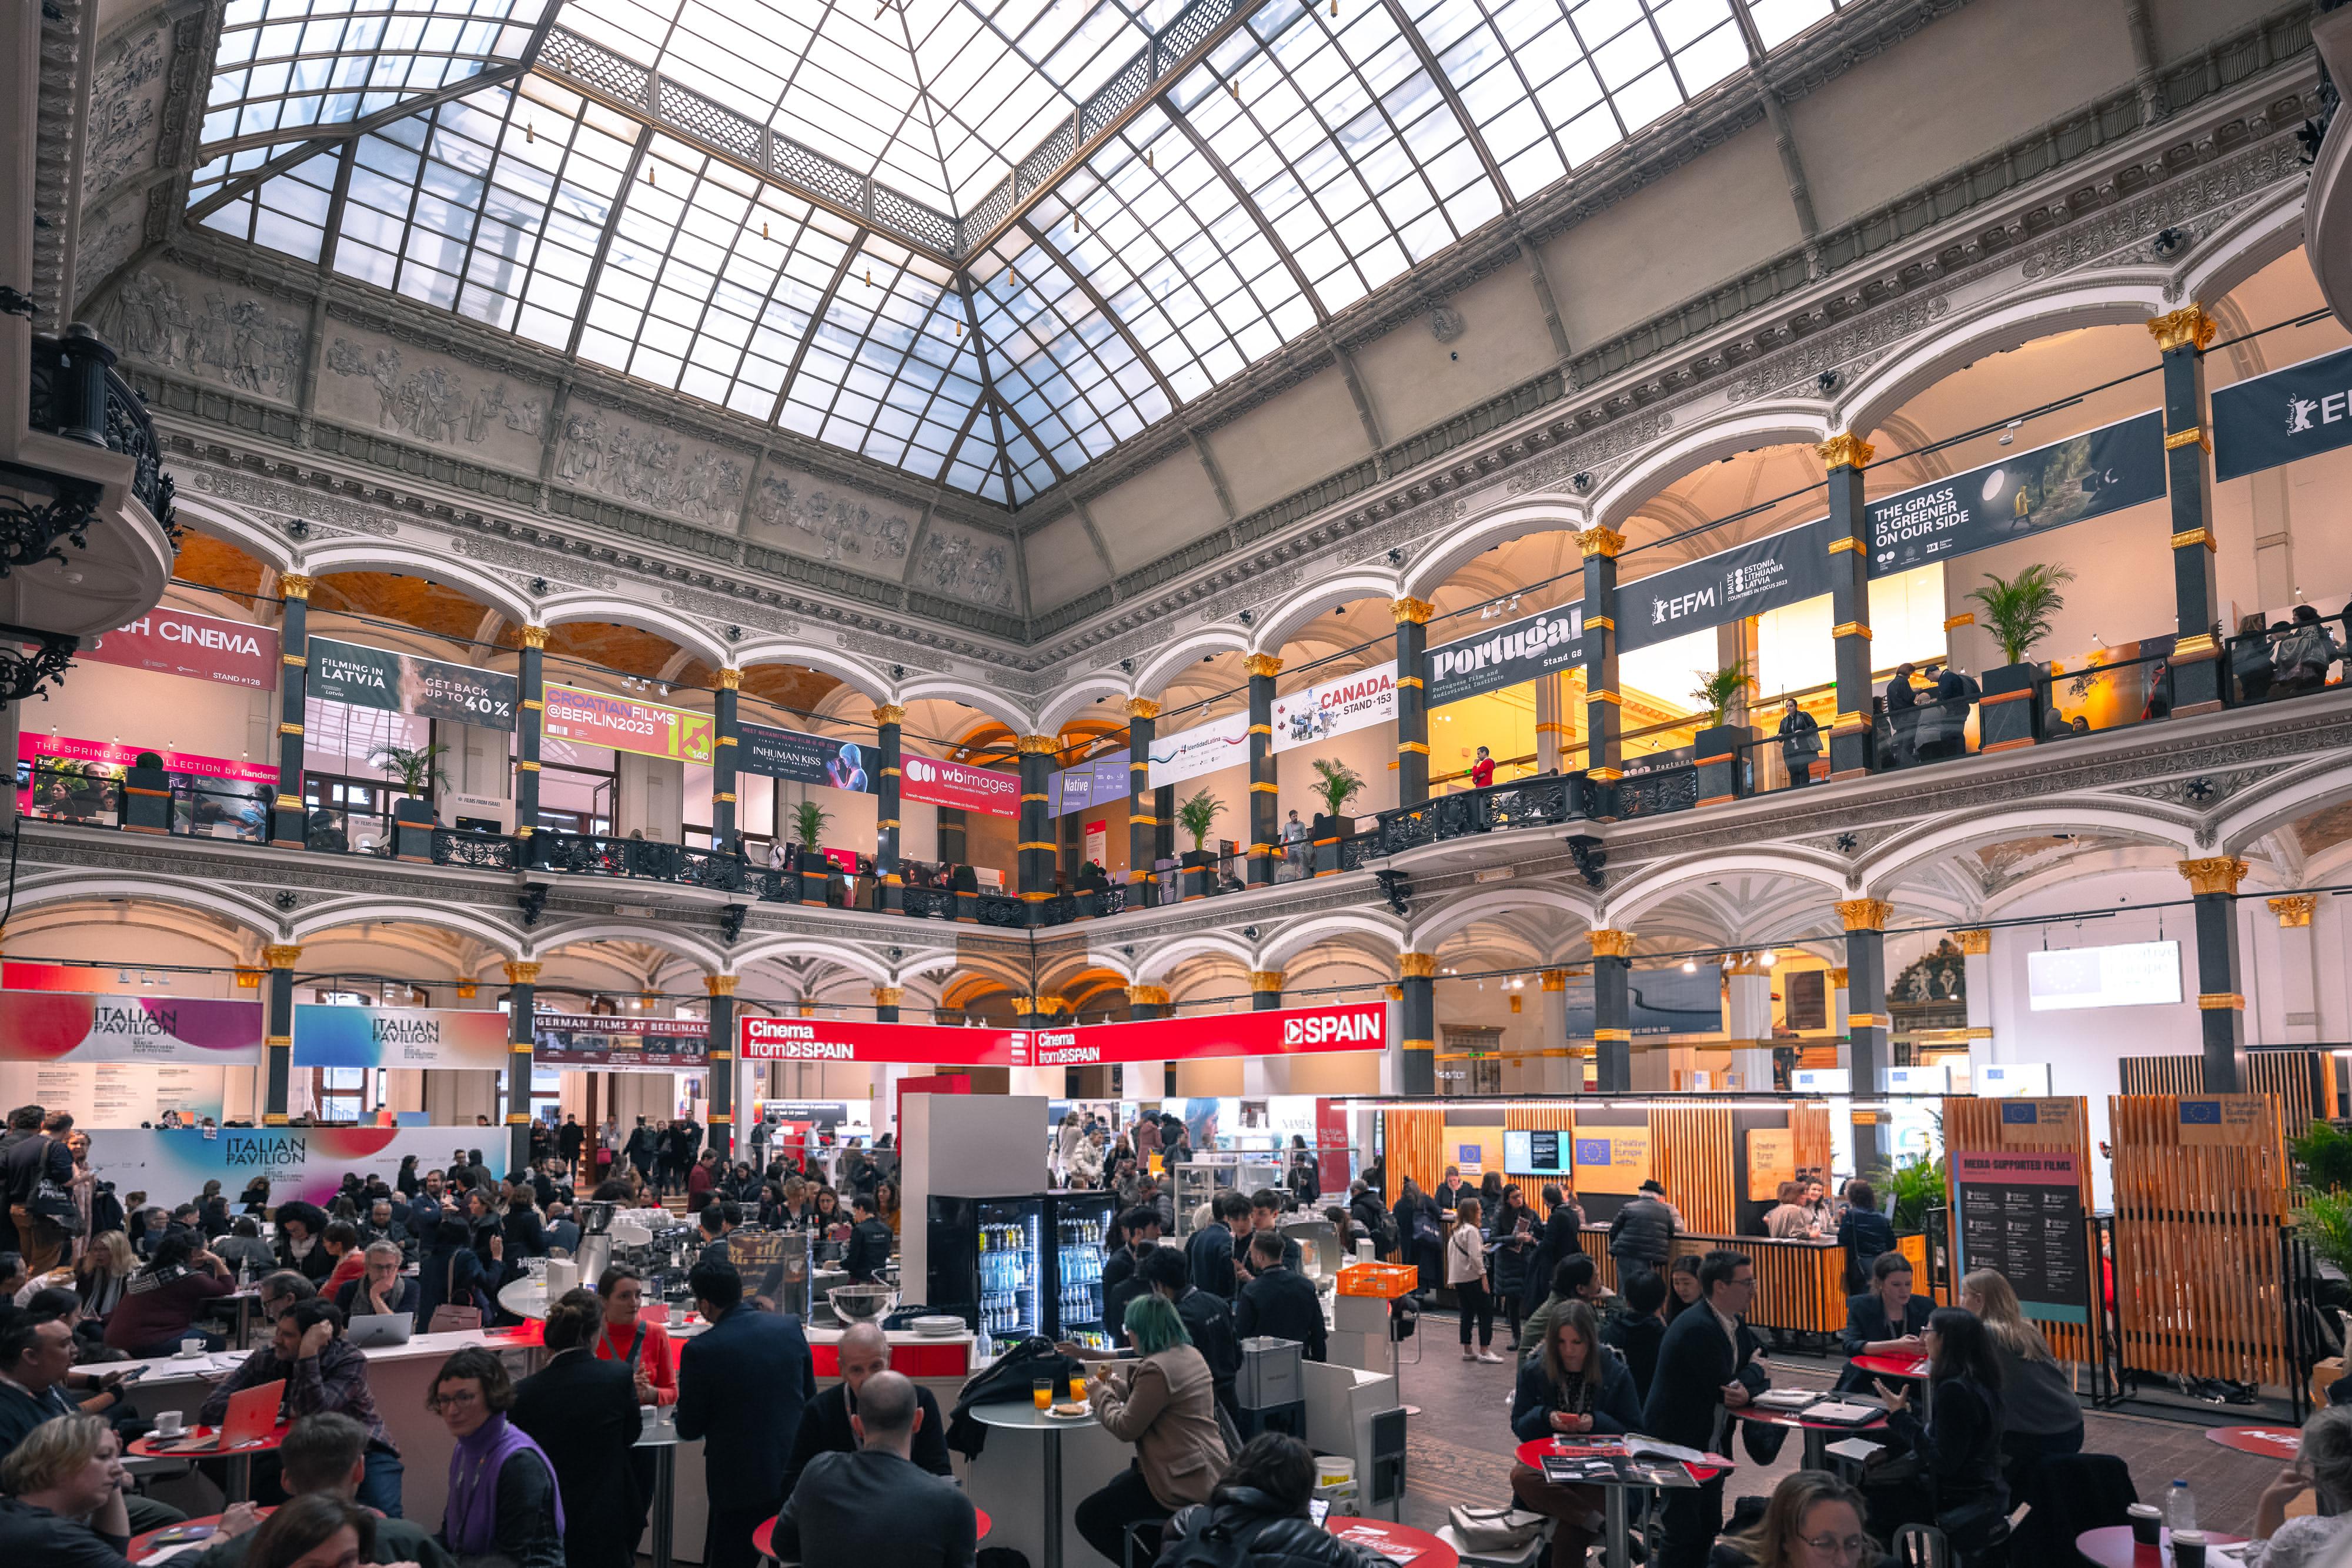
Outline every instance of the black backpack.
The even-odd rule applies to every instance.
[[[1201,1520],[1181,1541],[1164,1543],[1155,1568],[1248,1568],[1253,1559],[1247,1542],[1241,1536],[1248,1532],[1233,1520],[1218,1518],[1210,1507],[1198,1510]]]

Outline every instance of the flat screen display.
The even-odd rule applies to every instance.
[[[1570,1170],[1567,1147],[1563,1145],[1560,1132],[1548,1130],[1507,1130],[1504,1134],[1507,1170],[1515,1174],[1549,1175],[1568,1175]]]
[[[2030,1010],[2040,1011],[2178,1003],[2182,999],[2179,943],[2153,943],[2027,952]]]

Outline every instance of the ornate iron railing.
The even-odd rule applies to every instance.
[[[523,841],[499,834],[436,828],[433,834],[432,857],[436,865],[454,866],[493,871],[514,871],[519,863],[518,845]]]
[[[131,492],[177,545],[182,536],[174,518],[174,481],[163,470],[161,447],[145,402],[114,369],[115,351],[87,327],[77,322],[61,337],[33,340],[28,426],[129,455],[135,461]],[[19,565],[47,557],[58,534],[42,547]]]

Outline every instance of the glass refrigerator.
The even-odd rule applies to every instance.
[[[927,1262],[923,1301],[937,1312],[960,1314],[975,1329],[999,1341],[1051,1333],[1053,1259],[1048,1244],[1047,1198],[1036,1195],[997,1197],[929,1197],[927,1217]]]
[[[1057,1341],[1075,1341],[1092,1349],[1116,1349],[1115,1326],[1105,1322],[1102,1272],[1105,1260],[1104,1244],[1115,1206],[1115,1195],[1100,1190],[1057,1190],[1044,1195],[1047,1207],[1046,1217],[1054,1240],[1050,1334]]]

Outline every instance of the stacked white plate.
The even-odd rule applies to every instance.
[[[928,1315],[914,1319],[909,1326],[919,1334],[934,1337],[948,1337],[965,1332],[968,1326],[961,1317],[954,1315]]]

